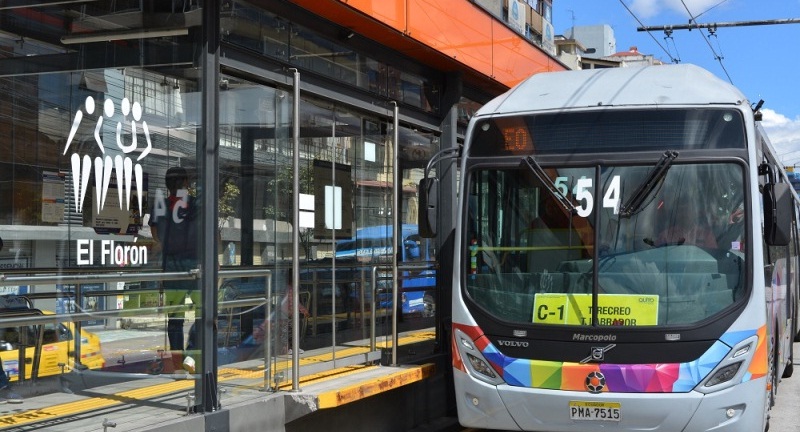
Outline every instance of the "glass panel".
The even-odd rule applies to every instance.
[[[363,198],[380,209],[380,203],[387,203],[386,188],[375,188],[379,176],[387,171],[384,146],[385,136],[378,120],[319,101],[309,100],[304,119],[310,130],[317,129],[319,135],[306,138],[315,148],[313,164],[314,173],[315,221],[311,239],[315,252],[308,264],[312,270],[304,276],[311,283],[312,313],[312,339],[314,343],[335,344],[354,341],[366,341],[370,334],[370,324],[373,317],[386,317],[385,305],[379,303],[372,307],[372,266],[379,262],[390,244],[385,243],[380,235],[374,238],[364,238],[359,224],[362,217],[370,212],[365,209]],[[377,326],[378,334],[386,334],[387,327]],[[385,211],[385,215],[376,217],[383,220],[392,213]]]
[[[1,78],[0,83],[9,90],[1,95],[8,107],[15,107],[0,124],[5,131],[0,138],[0,146],[7,155],[4,186],[16,193],[4,195],[4,214],[0,234],[5,240],[1,257],[7,276],[19,276],[56,273],[66,276],[91,273],[167,271],[182,272],[197,268],[196,233],[200,208],[195,178],[196,128],[185,120],[195,116],[184,108],[187,100],[199,100],[193,89],[196,83],[179,75],[167,76],[139,68],[110,69],[40,75],[24,78]],[[81,363],[91,369],[144,373],[169,372],[183,368],[184,349],[193,350],[192,356],[198,358],[199,347],[190,343],[190,329],[201,303],[196,280],[164,282],[165,297],[158,296],[159,282],[138,282],[132,274],[128,282],[87,282],[77,279],[56,283],[22,284],[3,287],[3,295],[35,295],[29,304],[20,303],[3,309],[21,314],[89,312],[146,307],[154,309],[121,319],[96,317],[75,323],[67,321],[44,325],[42,355],[37,366],[39,376],[61,375],[60,363],[66,364],[64,373],[75,369],[74,360],[65,358],[77,342]],[[109,329],[122,332],[117,339],[145,338],[144,353],[132,356],[119,342],[101,343],[109,334]],[[167,180],[176,168],[184,171],[171,193]],[[133,289],[154,291],[119,296]],[[161,330],[143,334],[142,326]],[[70,335],[78,332],[84,335],[76,342]],[[53,358],[50,351],[62,353],[64,358]],[[36,347],[36,339],[29,338],[28,347]],[[50,344],[71,344],[61,350]],[[168,314],[154,308],[172,307]]]
[[[277,378],[269,384],[284,384],[291,376],[288,355],[291,343],[293,285],[290,281],[290,272],[286,263],[291,262],[292,216],[292,169],[285,169],[292,164],[291,116],[293,100],[292,93],[225,75],[220,88],[220,153],[219,176],[220,193],[218,222],[221,271],[226,272],[242,267],[258,269],[262,274],[251,277],[224,277],[219,281],[218,364],[226,368],[236,367],[236,363],[247,360],[269,361],[271,375]],[[224,303],[233,300],[252,302],[248,306],[232,308]],[[300,311],[304,310],[309,301],[301,294]],[[305,326],[306,318],[304,314],[299,321]],[[269,297],[269,311],[263,301]]]
[[[435,324],[434,320],[437,306],[436,301],[436,260],[435,239],[421,238],[418,229],[418,185],[428,161],[440,148],[440,140],[438,136],[430,132],[400,127],[400,134],[401,202],[401,211],[402,235],[400,239],[401,249],[398,261],[398,274],[401,281],[399,300],[399,328],[400,332],[417,331],[427,331],[434,332]],[[425,356],[431,354],[432,345],[425,348],[418,347],[400,352],[399,362],[412,362],[415,356]]]
[[[411,106],[422,109],[429,112],[438,112],[439,106],[438,93],[438,88],[426,78],[422,76],[404,71],[398,68],[390,67],[388,71],[388,75],[389,96]]]
[[[361,81],[358,76],[360,71],[358,67],[359,59],[358,54],[349,48],[325,38],[310,30],[298,25],[292,25],[292,35],[289,59],[292,64],[309,71],[334,78],[338,81],[351,84]]]
[[[476,302],[492,313],[514,322],[532,323],[534,295],[538,293],[567,293],[568,284],[564,284],[564,266],[584,263],[591,255],[594,238],[594,228],[590,217],[574,218],[529,172],[518,170],[482,170],[474,173],[470,188],[467,245],[467,290]],[[584,168],[558,172],[559,182],[565,189],[568,182],[583,177],[593,178],[593,169]]]
[[[197,268],[197,236],[203,185],[197,182],[197,151],[201,98],[197,91],[198,71],[189,68],[193,51],[186,19],[196,3],[186,2],[183,7],[157,2],[99,0],[91,2],[50,2],[50,6],[31,4],[0,10],[3,26],[0,45],[4,61],[0,68],[0,151],[4,156],[0,164],[0,260],[6,280],[0,290],[0,354],[4,370],[14,383],[14,392],[56,404],[64,400],[49,395],[67,388],[77,393],[87,388],[100,394],[117,391],[105,385],[127,380],[125,373],[171,374],[176,371],[195,371],[184,358],[201,359],[200,347],[192,343],[192,322],[201,315],[199,281],[188,271]],[[35,318],[53,314],[57,318],[25,325],[12,322],[17,317]],[[159,18],[159,32],[149,33],[137,31],[150,24],[145,18]],[[165,272],[179,272],[184,280],[162,281]],[[166,174],[176,167],[185,171],[185,180]],[[146,385],[130,374],[129,389]],[[168,177],[177,186],[172,194],[167,186]],[[0,389],[6,375],[0,373]]]
[[[439,112],[439,95],[438,86],[423,75],[409,72],[377,60],[367,52],[360,52],[351,48],[349,41],[355,34],[345,28],[335,37],[325,37],[313,29],[287,21],[269,12],[261,10],[245,2],[235,1],[221,13],[221,33],[223,42],[247,49],[265,56],[287,61],[301,70],[333,78],[339,83],[348,84],[429,112]]]
[[[734,186],[743,184],[743,169],[732,164],[672,165],[667,174],[636,208],[628,208],[628,199],[652,170],[652,166],[625,166],[603,167],[597,183],[594,168],[549,168],[545,170],[555,188],[573,203],[563,203],[526,169],[476,170],[471,176],[465,270],[467,292],[478,306],[502,320],[521,323],[576,325],[624,325],[639,326],[691,324],[705,319],[723,310],[743,296],[744,224],[742,213],[743,196]],[[598,304],[592,303],[596,292]],[[575,211],[567,210],[574,203]]]
[[[267,340],[271,345],[271,364],[276,378],[289,379],[289,350],[292,344],[290,289],[297,289],[300,300],[300,350],[330,349],[343,343],[355,343],[368,349],[372,316],[379,317],[378,335],[386,335],[390,328],[386,319],[390,304],[378,302],[374,314],[372,304],[372,266],[385,261],[390,244],[383,235],[371,239],[359,230],[364,226],[385,226],[391,223],[390,152],[385,123],[322,101],[305,98],[300,100],[300,277],[297,284],[289,284],[292,264],[293,188],[294,172],[289,168],[293,162],[291,131],[292,94],[225,75],[220,100],[221,113],[220,214],[221,255],[222,271],[237,266],[260,266],[271,271],[272,295],[269,333],[264,322],[264,308],[242,308],[220,313],[220,365],[239,360],[263,358]],[[222,281],[220,297],[224,300],[264,297],[267,278],[228,278]],[[367,248],[381,256],[372,257],[365,253]],[[251,233],[243,228],[253,226]]]

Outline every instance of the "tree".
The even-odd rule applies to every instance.
[[[228,179],[223,185],[221,189],[221,196],[218,205],[218,215],[219,219],[218,224],[218,228],[221,229],[225,221],[230,217],[236,215],[236,211],[235,204],[240,194],[240,190],[239,188],[232,179]]]
[[[265,218],[292,223],[293,219],[292,209],[293,205],[294,188],[293,187],[294,175],[292,169],[278,169],[274,177],[267,182],[267,191],[268,203],[263,209]],[[313,194],[314,187],[313,168],[307,165],[300,167],[299,179],[300,193],[309,194]],[[299,230],[299,238],[301,245],[306,257],[310,257],[311,253],[311,244],[313,237],[313,230],[308,229]]]

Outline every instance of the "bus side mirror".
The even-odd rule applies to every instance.
[[[435,238],[437,231],[437,214],[438,192],[438,179],[434,178],[422,178],[418,186],[419,205],[418,220],[419,235],[424,238]]]
[[[785,183],[780,183],[774,184],[768,183],[764,185],[763,192],[764,222],[764,235],[766,243],[771,246],[786,246],[790,243],[793,207],[793,202],[789,184]]]

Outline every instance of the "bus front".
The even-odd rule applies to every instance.
[[[751,225],[758,179],[746,146],[752,116],[741,107],[733,106],[592,108],[478,116],[470,126],[462,166],[453,311],[453,357],[458,418],[464,426],[509,430],[552,431],[643,430],[654,431],[763,430],[768,409],[768,351],[764,278],[753,274],[754,241],[762,242]]]

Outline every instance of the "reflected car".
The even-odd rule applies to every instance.
[[[42,345],[39,364],[38,377],[57,375],[62,373],[62,368],[59,364],[65,365],[64,373],[75,367],[73,357],[75,328],[72,322],[64,323],[48,323],[43,325],[42,336]],[[0,357],[3,369],[11,381],[18,381],[20,372],[20,347],[24,345],[25,379],[31,379],[35,353],[36,326],[22,326],[16,327],[0,328]],[[81,365],[90,369],[99,369],[105,367],[105,361],[101,352],[100,337],[86,330],[81,329],[80,335]],[[53,315],[52,311],[41,311],[46,315]],[[14,314],[18,317],[19,313]]]

